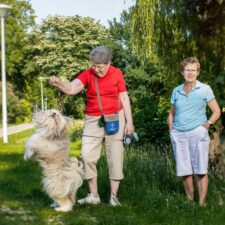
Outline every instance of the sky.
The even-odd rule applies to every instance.
[[[120,19],[120,15],[123,10],[127,10],[133,3],[134,5],[134,0],[30,0],[32,7],[35,11],[35,15],[37,16],[36,21],[39,25],[48,15],[52,15],[52,16],[56,15],[71,16],[78,15],[84,17],[91,17],[100,22],[104,26],[108,27],[108,20],[112,20],[114,18]]]

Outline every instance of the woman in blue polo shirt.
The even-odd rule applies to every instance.
[[[197,78],[200,72],[200,64],[197,58],[192,57],[184,59],[181,63],[181,73],[184,78],[185,82],[174,89],[171,98],[171,108],[169,114],[168,121],[171,140],[176,161],[176,167],[177,175],[182,177],[185,190],[188,199],[193,201],[194,195],[193,174],[195,174],[199,197],[199,204],[204,206],[208,187],[208,176],[207,172],[208,166],[208,160],[210,137],[209,139],[208,131],[209,127],[217,121],[220,116],[220,109],[214,95],[212,90],[209,85],[199,82]],[[206,111],[207,104],[213,113],[207,120]]]

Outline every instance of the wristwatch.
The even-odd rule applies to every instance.
[[[212,123],[209,119],[207,122],[211,127]]]

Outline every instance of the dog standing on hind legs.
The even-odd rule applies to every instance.
[[[78,161],[76,157],[69,157],[69,139],[66,133],[66,129],[70,121],[70,118],[65,117],[57,110],[51,109],[53,110],[41,111],[35,112],[33,119],[36,130],[34,134],[27,140],[25,146],[24,161],[33,158],[39,162],[43,170],[43,179],[42,181],[44,189],[47,193],[54,201],[52,205],[56,211],[70,211],[76,202],[75,198],[78,188],[82,185],[84,173],[83,170],[83,164]]]

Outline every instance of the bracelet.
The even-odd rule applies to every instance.
[[[212,123],[209,119],[207,122],[211,125],[212,125]]]

